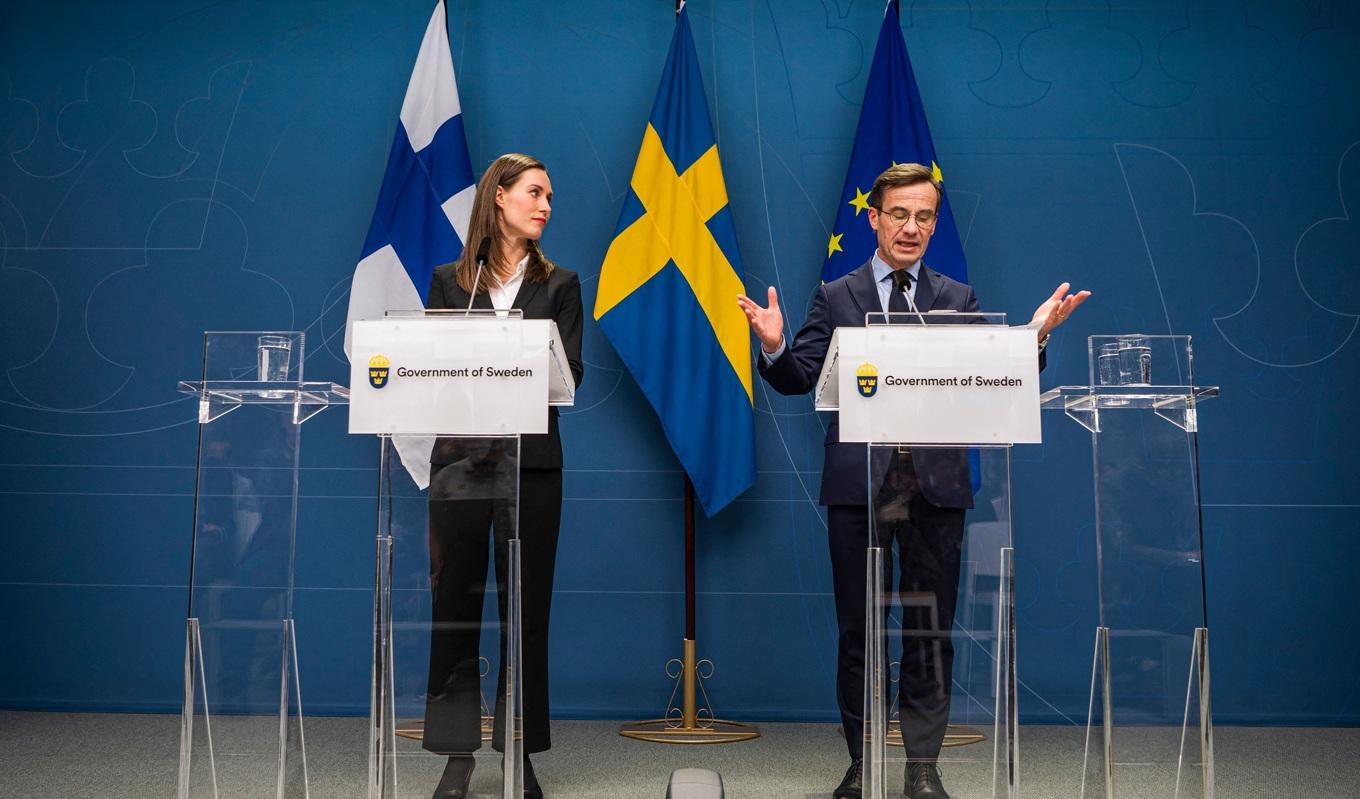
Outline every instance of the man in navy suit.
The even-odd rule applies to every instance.
[[[934,596],[935,622],[922,609],[904,608],[900,698],[903,738],[908,760],[905,791],[909,799],[948,799],[935,766],[948,722],[953,652],[950,636],[957,597],[965,511],[973,506],[966,450],[923,448],[891,455],[890,463],[874,465],[881,510],[890,491],[904,512],[891,524],[878,524],[882,547],[898,543],[900,591]],[[944,310],[978,312],[979,304],[971,288],[925,266],[922,260],[935,228],[942,192],[929,167],[901,163],[878,176],[869,195],[868,221],[876,234],[878,248],[868,263],[819,288],[805,322],[791,344],[787,343],[775,288],[768,288],[768,307],[762,307],[744,295],[737,299],[762,347],[758,368],[763,378],[780,394],[802,394],[814,389],[836,327],[864,327],[866,313]],[[834,794],[835,799],[860,799],[862,778],[864,661],[865,657],[865,556],[870,528],[866,480],[868,465],[865,444],[840,444],[838,421],[832,421],[827,431],[820,501],[826,508],[839,636],[837,696],[852,764]],[[1090,293],[1069,294],[1065,282],[1036,310],[1031,323],[1037,330],[1041,369],[1048,336]]]

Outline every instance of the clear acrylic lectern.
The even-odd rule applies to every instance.
[[[1090,432],[1094,472],[1098,622],[1094,637],[1082,787],[1082,796],[1121,796],[1214,796],[1214,768],[1207,614],[1197,432],[1199,403],[1219,395],[1218,387],[1197,385],[1190,336],[1121,335],[1088,338],[1089,384],[1054,388],[1041,396],[1044,409],[1060,410]]]
[[[817,410],[839,410],[840,442],[865,442],[868,535],[865,554],[864,797],[884,799],[910,763],[940,763],[954,795],[1019,796],[1019,764],[1010,445],[1039,440],[1037,335],[1031,328],[1006,328],[1004,314],[929,313],[925,314],[868,314],[865,329],[838,328],[818,387]]]
[[[488,771],[497,775],[497,795],[519,799],[523,794],[523,713],[520,516],[520,434],[547,432],[551,406],[572,404],[575,385],[553,321],[523,319],[521,312],[393,311],[383,320],[354,323],[350,433],[377,434],[380,444],[368,789],[370,799],[424,799],[431,794],[449,757],[470,757],[482,787]],[[490,675],[494,699],[488,701],[481,681]],[[488,579],[488,559],[494,553],[494,578]]]
[[[178,799],[244,796],[307,797],[308,779],[293,612],[293,583],[301,424],[326,408],[347,403],[348,390],[332,383],[303,381],[304,333],[260,331],[252,332],[205,332],[200,380],[179,382],[179,391],[198,397],[198,447],[183,677],[183,692]]]

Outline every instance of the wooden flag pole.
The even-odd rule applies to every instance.
[[[620,735],[642,741],[677,744],[699,744],[730,743],[754,739],[760,736],[758,728],[750,724],[714,718],[705,693],[705,717],[701,720],[699,715],[698,692],[702,690],[699,671],[701,664],[707,663],[711,674],[712,662],[697,660],[697,639],[694,489],[689,477],[684,476],[685,581],[685,634],[682,659],[667,661],[666,673],[678,682],[669,700],[666,717],[623,724],[620,729]],[[675,702],[677,692],[681,694],[681,704],[677,709]]]

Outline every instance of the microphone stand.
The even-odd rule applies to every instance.
[[[902,291],[905,298],[911,311],[916,317],[921,325],[924,326],[927,324],[923,315],[919,310],[914,301],[910,288],[910,284],[903,287]],[[919,278],[914,282],[919,283]]]
[[[471,289],[469,293],[469,301],[464,315],[470,315],[475,298],[481,275],[485,266],[486,258],[480,251],[477,258],[477,269]]]

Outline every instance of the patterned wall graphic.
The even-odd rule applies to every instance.
[[[348,381],[341,346],[349,280],[367,228],[429,2],[135,3],[7,4],[0,22],[0,490],[4,535],[0,595],[9,610],[0,704],[17,708],[177,709],[192,502],[196,407],[174,384],[198,374],[202,330],[295,329],[307,332],[307,378]],[[1215,705],[1221,722],[1360,723],[1360,645],[1343,633],[1360,611],[1351,565],[1360,561],[1357,484],[1346,464],[1360,443],[1349,402],[1358,383],[1360,150],[1360,9],[1342,0],[1117,0],[990,3],[916,0],[900,16],[983,307],[1023,317],[1064,278],[1096,294],[1051,344],[1044,386],[1084,381],[1086,335],[1133,331],[1194,335],[1198,374],[1225,394],[1200,412],[1210,619],[1214,631]],[[883,6],[880,0],[692,0],[690,11],[750,293],[777,286],[792,326],[801,321],[819,276]],[[674,22],[670,2],[450,1],[450,33],[474,170],[506,150],[530,152],[550,165],[557,197],[544,248],[580,276],[591,308]],[[586,325],[587,380],[563,423],[568,468],[554,620],[553,705],[562,715],[654,716],[671,689],[662,669],[682,636],[681,475],[654,415],[598,326]],[[834,624],[823,514],[815,503],[824,427],[807,397],[780,397],[755,384],[758,481],[747,494],[699,528],[701,654],[717,664],[709,692],[723,716],[833,719]],[[1044,444],[1014,450],[1023,716],[1031,721],[1069,722],[1085,714],[1094,605],[1090,438],[1072,422],[1046,417]],[[298,548],[298,623],[305,697],[312,712],[361,713],[367,700],[376,443],[346,435],[344,413],[331,411],[306,424]]]

